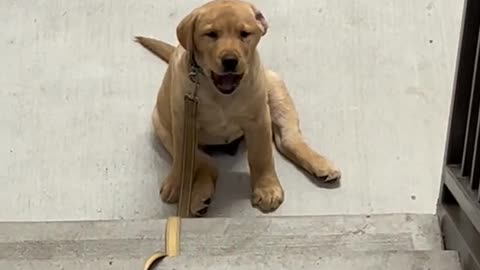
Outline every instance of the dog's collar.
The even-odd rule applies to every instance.
[[[197,84],[199,81],[199,80],[198,76],[204,74],[203,71],[196,61],[194,53],[191,53],[190,62],[190,67],[189,78],[192,82]]]
[[[194,85],[193,93],[192,91],[190,94],[190,98],[192,99],[196,98],[198,89],[199,88],[200,80],[199,76],[203,74],[204,74],[201,68],[196,61],[193,53],[191,53],[190,62],[190,68],[189,75],[188,75],[190,80]]]

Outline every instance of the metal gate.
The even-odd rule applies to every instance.
[[[449,126],[445,156],[445,163],[443,169],[441,191],[438,208],[442,229],[447,249],[459,250],[464,269],[480,270],[480,194],[479,190],[480,180],[480,123],[479,119],[480,103],[480,0],[465,0],[464,10],[452,100]]]

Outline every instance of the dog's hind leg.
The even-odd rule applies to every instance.
[[[278,75],[271,71],[267,72],[267,78],[269,82],[268,96],[269,104],[273,127],[273,132],[275,144],[280,153],[290,160],[296,165],[300,167],[318,179],[325,181],[332,181],[339,180],[342,175],[332,162],[312,149],[305,141],[301,133],[298,114],[284,82]]]

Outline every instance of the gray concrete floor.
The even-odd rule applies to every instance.
[[[64,1],[56,0],[4,0],[0,3],[1,55],[0,80],[0,220],[140,219],[163,217],[173,212],[173,207],[162,204],[158,195],[159,184],[169,168],[169,161],[163,153],[159,155],[151,133],[150,114],[165,65],[132,41],[134,35],[148,35],[175,42],[175,26],[183,16],[202,1],[106,0]],[[274,215],[308,215],[409,212],[416,213],[433,213],[437,198],[463,1],[446,0],[362,1],[311,0],[295,1],[264,0],[256,1],[269,20],[271,28],[260,47],[264,62],[284,76],[299,110],[303,131],[309,142],[338,163],[344,175],[341,187],[336,189],[319,188],[293,166],[277,155],[276,162],[286,193],[286,201]],[[220,158],[222,169],[218,192],[210,216],[260,215],[249,204],[248,178],[245,157],[241,155],[233,158]]]

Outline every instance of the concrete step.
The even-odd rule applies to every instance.
[[[284,269],[359,270],[461,270],[458,254],[452,251],[374,251],[352,252],[330,252],[318,253],[314,250],[306,249],[300,253],[267,252],[218,256],[190,256],[184,255],[173,258],[167,258],[154,266],[152,270],[170,269],[181,270],[211,270],[237,269],[241,270],[250,269],[269,269],[280,270]],[[123,269],[127,270],[142,269],[146,260],[131,257],[113,258],[105,257],[94,259],[84,258],[80,256],[51,259],[37,259],[33,260],[21,259],[8,259],[0,260],[0,269],[19,270],[58,270],[62,269],[75,270],[86,270],[90,269],[100,270]]]
[[[433,269],[456,269],[456,254],[448,252],[444,253],[437,218],[432,215],[379,215],[377,216],[323,216],[299,217],[220,218],[186,219],[182,221],[181,256],[177,258],[169,258],[160,264],[158,269],[335,269]],[[118,220],[114,221],[43,222],[25,223],[0,223],[0,269],[20,269],[24,270],[63,269],[77,270],[84,269],[140,269],[147,258],[154,252],[164,248],[165,220]]]
[[[452,270],[459,269],[457,253],[443,251],[439,227],[436,217],[432,215],[401,215],[285,217],[184,219],[182,223],[182,233],[181,256],[174,258],[168,258],[158,265],[157,269],[322,269],[387,270],[425,269]],[[163,250],[164,238],[165,220],[118,220],[116,221],[86,221],[66,222],[0,223],[0,269],[44,270],[67,269],[71,270],[90,269],[100,270],[107,269],[142,269],[145,260],[155,251]]]
[[[353,252],[317,253],[306,248],[303,253],[295,254],[286,254],[282,253],[270,254],[247,254],[198,258],[190,258],[184,257],[168,258],[159,264],[157,269],[187,269],[191,270],[248,269],[273,269],[277,270],[284,269],[317,269],[326,270],[330,269],[341,270],[461,270],[457,253],[449,251],[385,251]]]
[[[441,250],[443,245],[439,227],[436,217],[432,215],[405,215],[352,216],[273,217],[245,218],[218,218],[186,219],[182,221],[182,253],[210,256],[271,252],[284,252],[291,253],[302,252],[307,248],[313,250],[318,254],[326,252],[407,250]],[[112,258],[136,257],[141,258],[163,247],[164,241],[165,220],[142,220],[136,221],[119,220],[115,221],[96,221],[29,223],[0,223],[0,259],[45,259],[64,258],[69,256],[96,259],[107,257]]]
[[[321,253],[305,248],[303,252],[291,254],[282,252],[264,253],[256,253],[216,256],[192,256],[182,255],[178,257],[165,259],[152,268],[158,270],[166,269],[185,270],[215,270],[236,269],[240,270],[251,269],[279,270],[288,269],[354,270],[461,270],[457,253],[450,251],[375,251],[353,252],[333,252]],[[113,269],[122,270],[143,269],[144,260],[127,256],[118,258],[105,257],[94,259],[79,257],[68,257],[30,260],[24,259],[6,259],[0,260],[0,269],[19,270],[58,270],[62,269],[75,270],[109,270]]]

